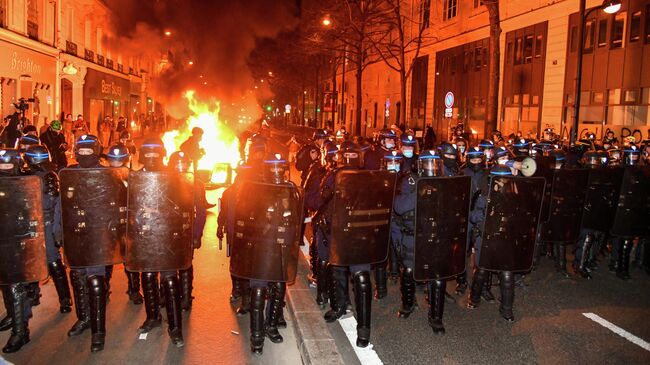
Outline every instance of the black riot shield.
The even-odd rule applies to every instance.
[[[625,168],[615,215],[614,223],[611,232],[614,235],[624,237],[646,237],[650,236],[650,166],[634,166]]]
[[[415,216],[415,259],[414,276],[416,280],[421,281],[444,279],[457,276],[465,271],[469,206],[471,201],[471,179],[468,175],[457,177],[434,177],[418,179],[416,187],[417,197]]]
[[[545,180],[545,188],[544,199],[542,204],[541,217],[541,221],[547,221],[550,214],[550,210],[552,187],[555,168],[554,169],[555,162],[555,158],[550,156],[545,156],[541,155],[539,156],[535,156],[534,159],[537,164],[537,169],[534,175],[536,177],[543,177]]]
[[[42,187],[40,178],[36,176],[22,176],[18,177],[0,177],[0,223],[0,265],[0,285],[35,282],[45,279],[48,275],[45,244],[44,221],[42,207]]]
[[[624,169],[616,167],[614,168],[598,168],[589,170],[589,176],[585,199],[581,226],[582,228],[595,230],[603,232],[609,232],[614,221]]]
[[[140,272],[148,272],[182,270],[187,269],[191,266],[193,250],[194,184],[192,174],[173,172],[150,172],[138,171],[129,173],[128,212],[127,237],[125,261],[126,270]]]
[[[294,184],[279,185],[248,181],[243,181],[236,191],[235,223],[233,245],[230,260],[230,274],[241,278],[277,282],[291,282],[295,280],[298,260],[303,207],[302,198]]]
[[[124,168],[95,168],[89,169],[72,168],[60,170],[61,193],[61,212],[64,240],[64,252],[67,264],[73,268],[113,265],[123,262],[126,228],[127,183],[128,169]]]
[[[531,270],[536,237],[536,233],[544,191],[544,179],[537,177],[524,178],[518,177],[492,176],[491,180],[486,209],[486,215],[482,232],[482,241],[478,263],[479,268],[495,271],[525,272]]]
[[[335,194],[332,200],[333,212],[331,228],[330,257],[330,263],[339,266],[346,266],[378,263],[386,260],[388,253],[390,221],[396,180],[396,174],[388,171],[370,170],[342,170],[336,173],[335,182]]]
[[[553,179],[552,190],[550,201],[550,208],[548,220],[541,223],[539,235],[539,240],[545,242],[572,242],[578,239],[589,172],[587,169],[560,169],[555,171]]]

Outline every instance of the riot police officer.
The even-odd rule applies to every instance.
[[[105,266],[92,266],[85,268],[70,269],[70,280],[72,284],[76,312],[78,320],[68,332],[68,336],[78,336],[91,327],[92,334],[91,343],[91,352],[103,351],[106,332],[105,322],[106,318],[107,280],[106,276],[107,271]],[[99,162],[102,146],[96,135],[80,135],[76,142],[75,149],[76,164],[70,168],[96,168],[101,167]]]
[[[417,146],[417,141],[412,134],[404,133],[400,137],[400,152],[403,157],[401,171],[407,172],[412,170],[416,168],[417,164],[418,156],[415,150]]]
[[[370,277],[370,264],[361,264],[347,267],[330,265],[332,291],[330,293],[330,302],[331,308],[324,316],[326,322],[334,322],[347,312],[348,274],[352,274],[355,290],[355,305],[357,316],[357,338],[356,345],[360,347],[368,347],[370,336],[372,292]],[[324,224],[329,227],[326,235],[325,242],[329,242],[331,237],[331,226],[333,211],[332,200],[335,194],[335,177],[338,172],[344,170],[359,170],[360,161],[360,150],[356,144],[346,140],[340,147],[337,153],[337,168],[328,172],[322,181],[320,206],[322,206]],[[386,139],[395,139],[391,137]]]
[[[178,347],[184,346],[182,331],[181,304],[180,306],[181,297],[177,272],[172,270],[159,272],[143,271],[141,275],[141,280],[143,288],[146,316],[145,320],[139,329],[139,333],[147,333],[157,327],[161,326],[162,322],[160,311],[160,306],[161,302],[159,285],[163,287],[164,301],[167,313],[168,321],[168,333],[173,344]],[[148,139],[143,142],[139,152],[139,161],[143,166],[143,170],[149,172],[165,171],[165,166],[163,160],[166,155],[166,151],[162,142],[158,139]],[[161,285],[159,284],[159,275]]]
[[[109,166],[114,168],[123,167],[129,168],[131,159],[130,149],[120,141],[120,142],[111,146],[106,153],[106,159]],[[136,305],[142,304],[144,299],[140,292],[140,273],[128,271],[125,266],[124,271],[127,277],[127,293],[131,302]]]
[[[494,154],[495,145],[493,141],[486,139],[484,139],[480,141],[478,146],[484,154],[484,159],[486,167],[490,167],[491,165]]]
[[[4,304],[7,312],[6,317],[0,321],[0,331],[5,331],[11,329],[11,334],[6,344],[2,350],[5,353],[12,353],[19,350],[30,341],[28,325],[28,321],[31,316],[31,301],[28,296],[27,289],[28,284],[22,283],[14,283],[9,285],[2,285],[2,289]],[[0,179],[7,177],[17,176],[21,175],[21,168],[23,161],[19,151],[15,149],[2,148],[0,151]]]
[[[322,150],[325,142],[330,136],[325,129],[317,129],[313,131],[312,142],[305,145],[299,150],[297,154],[295,167],[301,174],[301,186],[303,186],[309,173],[309,169],[317,157],[313,153],[314,150],[318,151]]]

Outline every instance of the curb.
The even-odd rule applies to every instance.
[[[322,313],[315,300],[307,281],[307,276],[309,269],[306,261],[302,252],[300,252],[296,279],[294,284],[288,287],[287,292],[287,306],[289,311],[294,319],[294,329],[297,340],[299,350],[303,364],[307,365],[334,364],[344,364],[343,358],[337,346],[335,341],[322,317]]]

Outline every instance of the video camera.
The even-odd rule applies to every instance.
[[[29,108],[29,104],[27,103],[33,102],[36,100],[33,98],[29,98],[27,99],[23,98],[19,98],[18,102],[17,103],[13,103],[14,107],[19,111],[24,112],[28,110]]]

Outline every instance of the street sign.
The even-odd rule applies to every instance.
[[[445,113],[444,117],[447,118],[452,118],[453,116],[453,109],[451,108],[447,108],[445,109]]]
[[[455,99],[454,96],[453,92],[450,91],[446,93],[444,100],[445,106],[447,109],[451,109],[453,107]]]

